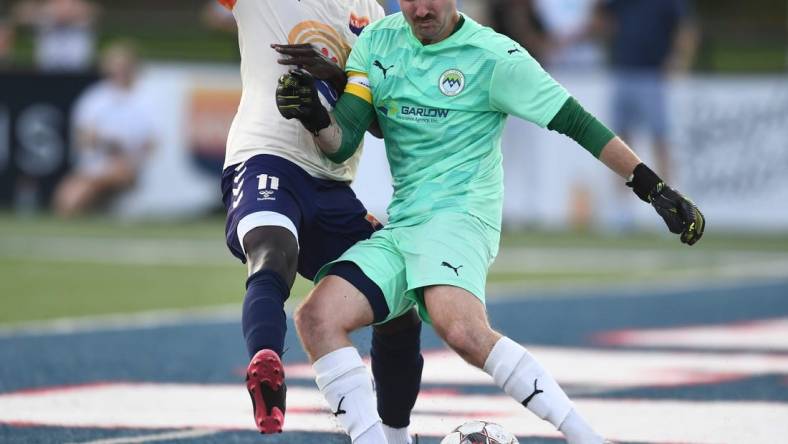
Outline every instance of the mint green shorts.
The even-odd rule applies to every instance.
[[[424,301],[423,288],[436,285],[448,285],[464,288],[485,304],[485,289],[487,273],[497,253],[501,233],[474,216],[461,213],[438,213],[423,223],[411,226],[385,228],[373,234],[372,238],[357,243],[336,260],[322,267],[315,279],[316,283],[328,273],[332,264],[347,261],[355,263],[383,292],[389,311],[388,317],[380,323],[384,323],[405,313],[413,307],[417,307],[421,318],[426,322],[431,323]]]

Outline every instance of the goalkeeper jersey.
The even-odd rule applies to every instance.
[[[548,75],[526,50],[508,38],[465,17],[463,26],[448,38],[435,44],[423,45],[413,34],[401,13],[389,16],[369,26],[355,45],[346,68],[350,72],[351,80],[346,91],[372,103],[383,131],[395,192],[389,211],[389,227],[411,225],[423,222],[434,212],[447,211],[470,213],[496,229],[500,229],[503,194],[503,174],[500,144],[506,116],[512,114],[545,128],[569,97],[568,92]]]
[[[384,12],[375,0],[303,0],[297,1],[271,0],[218,0],[231,10],[237,23],[241,56],[242,98],[228,137],[225,160],[225,167],[239,163],[257,154],[273,154],[294,162],[314,177],[348,182],[353,180],[360,153],[341,164],[335,164],[323,156],[311,136],[297,120],[284,120],[278,112],[275,101],[275,91],[278,78],[290,68],[276,63],[281,56],[269,46],[273,43],[312,43],[322,50],[325,55],[344,67],[352,46],[363,28],[371,22],[384,17]],[[317,85],[330,104],[333,92],[327,85]]]

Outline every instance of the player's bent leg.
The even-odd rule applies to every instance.
[[[319,389],[328,402],[336,419],[342,424],[354,443],[363,444],[377,444],[386,442],[380,419],[376,411],[375,399],[370,376],[357,351],[351,344],[348,335],[351,331],[374,322],[374,312],[368,300],[353,284],[336,275],[329,275],[322,279],[296,312],[295,323],[304,348],[313,364]]]
[[[419,392],[424,361],[420,351],[420,337],[422,324],[415,309],[411,309],[409,312],[384,324],[376,325],[373,329],[371,352],[371,363],[373,376],[376,383],[378,413],[382,420],[388,444],[408,444],[411,440],[408,428],[410,421],[410,414],[415,404]]]
[[[280,433],[284,424],[286,387],[281,359],[286,331],[286,316],[284,312],[284,303],[288,297],[295,275],[298,256],[298,245],[294,234],[288,229],[277,226],[264,226],[251,229],[243,237],[243,244],[249,270],[243,307],[242,326],[250,358],[245,381],[253,404],[255,423],[261,434]]]
[[[425,302],[437,333],[468,362],[482,369],[494,378],[495,383],[514,399],[543,419],[547,420],[563,433],[569,444],[600,444],[604,441],[575,410],[573,404],[555,380],[527,350],[519,344],[495,332],[489,325],[484,308],[480,301],[468,291],[455,287],[437,286],[425,288]]]
[[[462,288],[444,285],[425,287],[424,292],[425,304],[436,332],[443,340],[467,362],[479,368],[483,367],[486,358],[501,335],[492,330],[489,324],[483,304],[478,298],[468,291]]]
[[[503,336],[495,345],[487,358],[483,368],[506,393],[538,416],[554,425],[564,436],[569,444],[602,444],[604,441],[575,409],[573,404],[554,378],[523,346]]]
[[[319,282],[306,299],[297,309],[295,315],[295,324],[300,338],[307,354],[313,363],[327,354],[344,347],[353,347],[348,336],[350,332],[374,322],[374,313],[368,301],[360,291],[346,280],[338,276],[330,274]]]
[[[276,226],[264,226],[254,228],[243,237],[244,251],[246,255],[249,273],[246,285],[247,289],[243,305],[242,326],[249,355],[253,356],[260,350],[271,349],[281,356],[284,344],[286,328],[286,316],[284,310],[284,304],[289,295],[295,276],[298,258],[298,244],[294,234],[287,228]]]

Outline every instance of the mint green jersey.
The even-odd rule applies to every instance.
[[[389,227],[417,225],[438,212],[459,212],[474,215],[493,228],[500,230],[503,196],[503,174],[500,144],[506,118],[510,113],[545,128],[569,97],[565,89],[550,77],[524,49],[510,39],[465,17],[465,23],[453,35],[438,43],[424,46],[412,33],[402,13],[389,16],[367,27],[355,45],[346,66],[346,71],[366,74],[380,125],[384,133],[387,155],[393,179],[394,195],[389,210]]]

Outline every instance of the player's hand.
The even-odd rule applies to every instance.
[[[320,130],[327,127],[330,123],[330,118],[327,112],[320,102],[314,79],[308,72],[296,69],[280,77],[276,90],[276,104],[281,115],[286,119],[297,119],[311,132],[315,134]]]
[[[705,227],[705,219],[703,215],[693,202],[668,186],[652,171],[645,164],[641,164],[636,167],[632,180],[627,183],[642,200],[651,204],[659,215],[663,218],[668,228],[672,233],[679,234],[681,242],[692,246],[702,237]]]
[[[278,64],[300,68],[308,72],[316,79],[330,81],[338,91],[344,90],[344,84],[346,81],[346,77],[343,71],[336,62],[330,59],[317,48],[311,44],[296,44],[288,45],[272,44],[271,47],[279,53],[284,56],[278,60]]]

